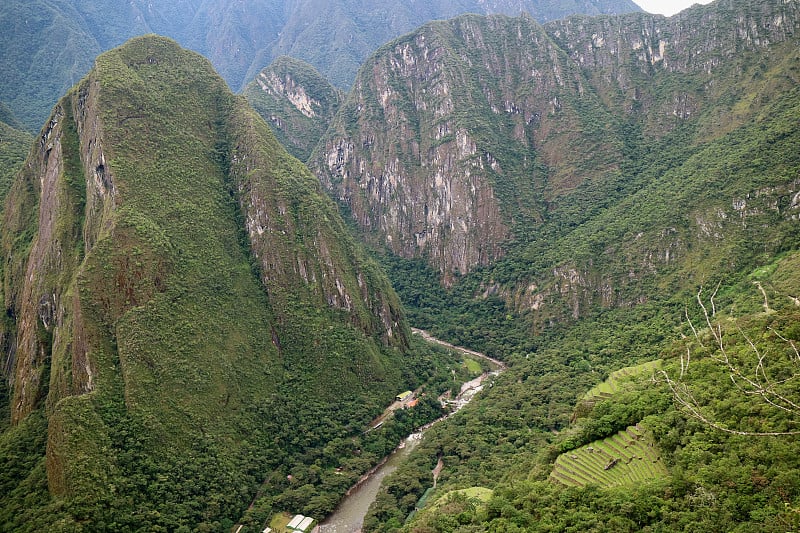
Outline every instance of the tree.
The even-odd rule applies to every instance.
[[[728,408],[737,403],[747,402],[763,417],[778,419],[788,422],[789,426],[795,426],[800,420],[800,356],[796,342],[769,325],[768,318],[777,312],[770,307],[766,292],[759,282],[754,282],[764,298],[764,313],[759,317],[750,317],[748,331],[740,325],[740,319],[719,317],[715,300],[719,285],[709,297],[708,302],[704,302],[702,286],[695,296],[706,327],[698,331],[686,310],[685,317],[693,335],[686,338],[686,352],[680,356],[680,377],[674,380],[665,369],[660,371],[678,404],[694,417],[706,424],[724,432],[740,435],[763,436],[796,435],[800,430],[793,429],[767,430],[731,429],[708,411],[708,401],[698,401],[698,384],[710,389],[718,388],[711,379],[689,379],[689,369],[697,364],[698,356],[707,356],[706,361],[712,362],[716,369],[728,375],[730,382],[728,389],[733,396],[726,399]]]

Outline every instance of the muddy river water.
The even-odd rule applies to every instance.
[[[319,533],[357,533],[361,531],[362,524],[369,507],[376,497],[383,479],[397,469],[419,443],[427,429],[451,416],[469,402],[483,387],[484,380],[491,376],[497,375],[503,367],[499,367],[495,372],[486,373],[463,385],[461,391],[456,400],[450,403],[453,410],[446,415],[422,427],[415,433],[407,437],[386,459],[383,463],[358,485],[349,491],[332,515],[326,518],[318,527]]]

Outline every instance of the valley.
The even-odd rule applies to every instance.
[[[5,309],[0,325],[0,528],[4,531],[209,531],[249,533],[310,523],[381,533],[445,533],[569,531],[800,531],[800,19],[800,0],[716,0],[668,17],[644,13],[628,0],[394,3],[180,0],[165,4],[12,0],[0,14],[0,198],[0,292]]]
[[[436,344],[471,357],[475,357],[489,362],[493,367],[491,374],[487,372],[461,385],[459,393],[451,400],[442,397],[438,399],[450,412],[418,428],[414,428],[414,433],[409,435],[376,467],[359,480],[345,495],[332,514],[321,521],[319,533],[346,533],[358,531],[363,527],[364,518],[379,492],[382,480],[394,472],[403,462],[423,438],[426,431],[435,425],[448,419],[472,401],[482,389],[487,378],[497,376],[505,369],[505,365],[500,361],[469,349],[458,347],[434,337],[422,330],[414,330],[415,334],[423,338],[426,342]],[[433,475],[437,478],[443,466],[438,466],[438,471]]]

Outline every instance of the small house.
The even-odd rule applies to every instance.
[[[395,397],[396,401],[404,401],[410,397],[413,394],[412,391],[406,391],[399,394]]]

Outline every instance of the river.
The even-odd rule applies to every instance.
[[[352,533],[359,532],[369,507],[376,497],[383,479],[388,475],[394,472],[421,440],[423,433],[415,433],[406,438],[404,442],[389,455],[385,462],[372,473],[359,485],[350,491],[340,503],[334,512],[319,525],[319,533]]]
[[[426,430],[432,426],[450,417],[471,401],[483,387],[483,381],[490,376],[499,375],[506,367],[502,362],[476,352],[447,344],[420,330],[414,331],[430,342],[435,342],[474,356],[478,356],[492,363],[496,368],[493,372],[484,374],[463,385],[460,394],[448,404],[454,409],[446,415],[424,426],[404,440],[381,464],[351,489],[337,507],[333,514],[326,518],[318,527],[318,533],[359,533],[370,505],[376,498],[383,479],[397,469],[421,440]]]

